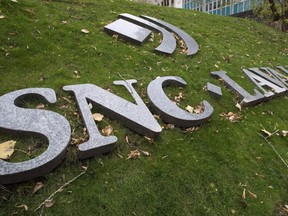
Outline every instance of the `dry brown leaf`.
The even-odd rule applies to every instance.
[[[104,116],[102,114],[98,113],[95,113],[92,115],[94,120],[98,122],[101,122]]]
[[[28,206],[24,204],[16,206],[18,208],[24,208],[26,212],[28,210]]]
[[[74,71],[73,73],[73,77],[77,79],[80,79],[81,78],[80,73],[79,71]]]
[[[257,196],[254,192],[253,194],[252,192],[248,190],[249,193],[252,198],[257,198]]]
[[[81,32],[85,34],[88,34],[89,32],[89,30],[85,29],[81,29]]]
[[[42,82],[46,80],[46,76],[42,74],[39,76],[39,81]]]
[[[232,115],[236,115],[232,112],[228,112],[227,115],[229,117],[234,116]]]
[[[236,115],[232,115],[234,116],[230,116],[228,119],[233,123],[238,121],[236,120],[238,120]]]
[[[24,10],[24,11],[33,16],[37,15],[36,14],[34,10],[33,12],[33,9],[27,8],[25,9]]]
[[[49,208],[53,206],[55,202],[54,201],[53,199],[49,199],[51,200],[48,199],[46,200],[45,200],[44,204],[46,208]]]
[[[204,107],[201,105],[200,105],[196,106],[196,108],[194,109],[194,113],[199,114],[204,112]]]
[[[130,151],[130,153],[128,155],[127,159],[132,159],[139,158],[141,154],[138,150],[133,150],[135,151]]]
[[[113,34],[112,38],[115,40],[118,40],[118,35],[117,34]]]
[[[78,138],[80,137],[73,138],[72,136],[71,140],[71,144],[73,145],[77,145],[82,143],[88,140],[88,135],[84,136],[86,137],[82,137]]]
[[[199,129],[199,127],[192,127],[188,128],[185,128],[184,131],[187,132],[191,132],[195,131]]]
[[[159,120],[160,118],[160,116],[159,115],[155,115],[154,113],[153,117],[154,115],[154,118]]]
[[[0,144],[0,158],[3,159],[9,159],[14,152],[14,147],[16,143],[16,141],[12,140],[10,140]]]
[[[238,122],[238,121],[240,118],[240,116],[232,112],[228,112],[226,113],[221,113],[220,116],[224,117],[224,118],[229,120],[229,121],[233,123]]]
[[[168,129],[174,129],[175,127],[175,125],[171,124],[167,124],[166,127]]]
[[[43,104],[38,104],[36,107],[36,109],[44,109],[45,107],[45,105]]]
[[[64,99],[66,101],[71,104],[71,103],[75,103],[66,97],[62,97],[62,99]]]
[[[108,136],[112,134],[113,130],[113,127],[109,125],[107,126],[103,129],[102,128],[102,132],[104,136]]]
[[[174,97],[174,101],[179,102],[180,102],[180,100],[184,98],[183,93],[181,92],[179,92],[177,96]]]
[[[40,190],[42,187],[43,189],[44,184],[41,182],[37,182],[33,190],[32,194],[34,194]]]

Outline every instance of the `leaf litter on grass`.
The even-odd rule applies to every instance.
[[[239,114],[231,112],[224,112],[220,114],[221,117],[225,117],[223,118],[226,119],[233,123],[234,123],[238,122],[241,118],[241,116]]]

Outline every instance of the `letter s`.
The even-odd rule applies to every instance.
[[[49,141],[49,145],[45,152],[38,156],[30,160],[18,163],[14,163],[6,162],[0,159],[0,184],[8,184],[15,183],[32,179],[45,174],[49,172],[53,169],[64,159],[66,151],[65,151],[70,140],[71,130],[69,123],[63,116],[54,112],[46,110],[38,110],[18,107],[17,102],[24,96],[34,95],[41,96],[49,103],[56,103],[56,95],[53,89],[45,88],[29,88],[8,93],[0,97],[0,129],[10,131],[39,134],[46,137]]]

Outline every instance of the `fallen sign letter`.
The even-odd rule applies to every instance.
[[[12,131],[20,133],[24,133],[37,134],[48,139],[49,146],[42,154],[30,160],[16,163],[7,162],[0,159],[0,184],[10,184],[30,180],[50,172],[61,163],[65,156],[66,150],[71,138],[71,128],[66,118],[59,114],[48,110],[24,108],[20,106],[20,102],[24,97],[33,95],[39,96],[48,103],[54,103],[57,101],[55,91],[49,88],[29,88],[8,93],[0,97],[0,130]],[[123,125],[140,134],[146,136],[155,137],[161,133],[162,129],[149,110],[132,85],[136,80],[115,81],[114,84],[125,86],[133,97],[136,103],[132,103],[95,85],[87,84],[72,85],[63,87],[65,91],[73,92],[86,127],[89,134],[89,140],[79,145],[78,158],[83,159],[95,156],[112,150],[117,140],[116,136],[102,136],[99,131],[89,108],[88,101],[90,102],[109,118],[119,120]],[[205,111],[200,114],[191,114],[186,111],[181,109],[174,104],[167,97],[162,89],[165,84],[177,83],[181,85],[186,85],[185,81],[179,77],[167,76],[169,77],[161,77],[151,82],[148,87],[148,93],[151,101],[157,109],[164,121],[170,122],[182,127],[187,127],[201,124],[208,120],[213,112],[213,108],[209,103],[204,101]],[[174,121],[170,116],[175,115]],[[158,92],[152,93],[155,88]],[[172,108],[171,112],[166,108]]]

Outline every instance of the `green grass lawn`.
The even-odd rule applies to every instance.
[[[281,135],[281,131],[288,130],[287,95],[239,111],[236,106],[237,96],[210,76],[211,71],[224,70],[232,78],[251,93],[254,86],[241,70],[242,68],[288,66],[288,35],[250,20],[204,14],[199,12],[154,6],[121,0],[53,1],[20,0],[16,3],[9,0],[0,0],[0,15],[6,16],[0,20],[0,95],[24,88],[43,87],[55,89],[58,100],[56,104],[45,104],[45,109],[57,112],[69,119],[73,132],[65,161],[52,172],[32,181],[11,185],[0,186],[0,215],[160,215],[287,215],[288,195],[288,169],[264,138],[260,136],[263,127],[271,133],[280,130],[268,139],[286,162],[288,162],[288,138]],[[90,83],[112,91],[123,98],[133,101],[127,90],[119,86],[113,86],[113,80],[136,79],[138,83],[135,88],[144,101],[148,101],[146,90],[148,84],[158,76],[180,76],[189,83],[182,89],[171,87],[164,89],[171,100],[181,92],[184,96],[179,103],[183,109],[188,105],[195,107],[203,100],[207,100],[214,108],[214,112],[210,120],[194,131],[186,131],[180,128],[172,128],[160,120],[157,120],[164,128],[159,137],[153,140],[145,138],[122,126],[120,122],[105,118],[99,125],[100,129],[110,124],[113,128],[113,134],[119,138],[115,150],[105,155],[85,160],[77,160],[77,146],[74,141],[85,139],[83,122],[77,110],[74,97],[61,89],[66,85]],[[186,57],[178,47],[175,53],[171,56],[154,53],[154,49],[160,42],[161,36],[156,33],[153,42],[149,41],[139,46],[114,38],[103,31],[103,27],[117,19],[118,14],[125,12],[138,16],[144,14],[166,21],[184,30],[198,42],[200,49],[198,53],[192,57]],[[14,162],[26,160],[42,153],[47,146],[47,142],[36,137],[13,135],[0,131],[0,143],[13,139],[16,143],[16,151],[8,161]],[[86,172],[53,197],[53,206],[33,211],[56,190],[83,171],[82,166],[88,167]],[[212,99],[203,88],[208,81],[222,87],[223,96],[219,101]],[[148,151],[150,156],[141,155],[138,159],[125,160],[131,150]],[[240,116],[239,122],[233,123],[220,115],[228,112],[233,112]],[[34,108],[43,101],[28,98],[23,105]],[[38,192],[32,193],[37,181],[45,185]],[[89,29],[89,34],[82,33],[81,29]],[[97,112],[97,108],[93,107],[93,112]]]

